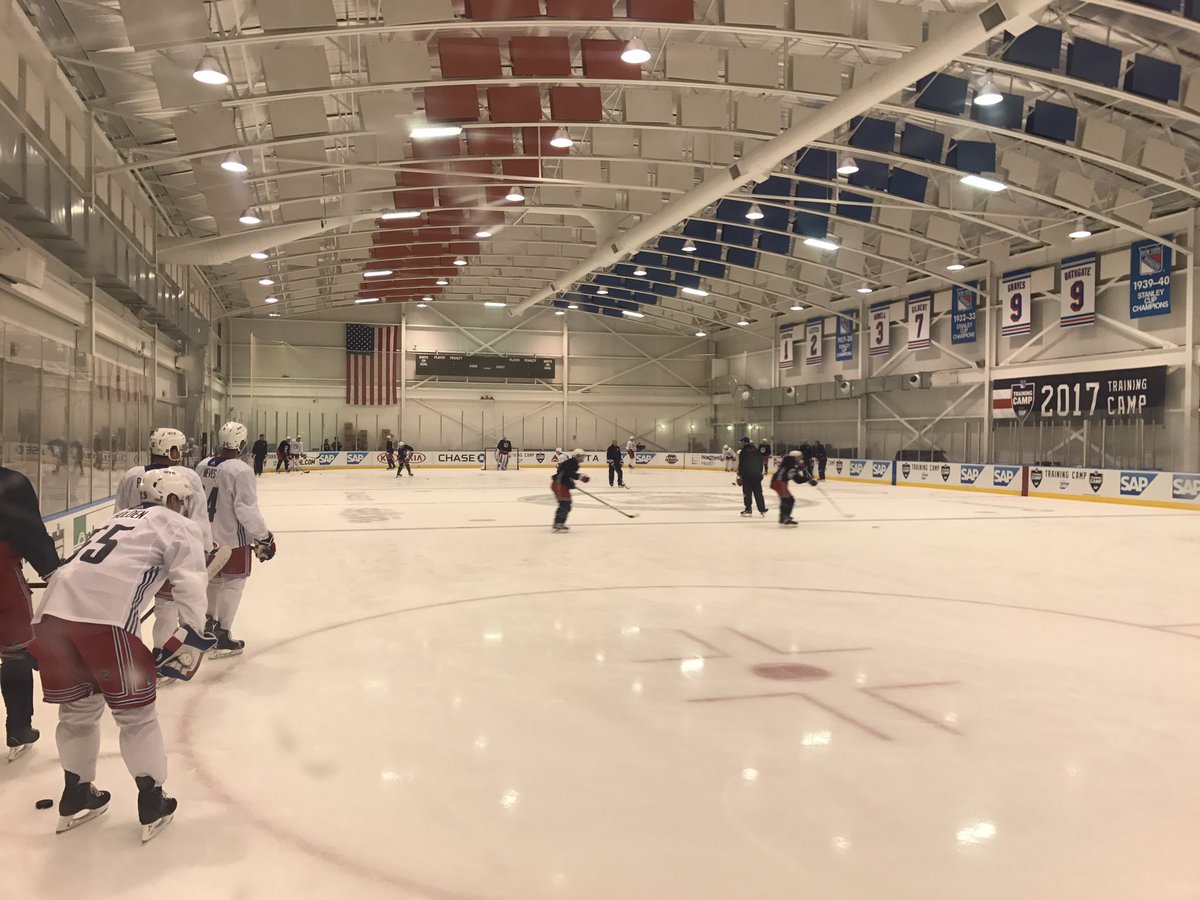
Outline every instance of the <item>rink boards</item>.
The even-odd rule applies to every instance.
[[[311,451],[303,453],[298,464],[309,470],[387,469],[387,457],[383,451]],[[724,458],[719,454],[644,451],[636,453],[636,467],[667,470],[706,469],[724,470]],[[478,469],[483,467],[486,454],[490,468],[495,464],[495,451],[469,451],[431,450],[414,452],[409,461],[411,466],[429,469]],[[513,450],[509,463],[518,463],[520,468],[555,468],[564,456],[551,449],[547,450]],[[585,453],[584,466],[606,466],[606,450],[589,450]],[[622,448],[625,465],[630,464]]]

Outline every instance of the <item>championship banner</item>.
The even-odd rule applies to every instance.
[[[857,314],[854,310],[836,315],[835,360],[840,361],[849,361],[853,359],[854,351],[853,337]]]
[[[1000,280],[1000,295],[1003,302],[1001,313],[1002,326],[1001,331],[1002,336],[1030,335],[1032,326],[1031,270],[1026,269],[1004,274]]]
[[[805,327],[805,366],[823,364],[824,317],[807,320]]]
[[[993,382],[993,416],[998,419],[1016,419],[1020,421],[1056,421],[1084,419],[1152,419],[1151,412],[1164,408],[1166,392],[1166,366],[1099,371],[1086,373],[1037,376],[1021,379],[1002,379]]]
[[[887,355],[890,351],[890,301],[872,306],[870,310],[870,321],[869,352],[871,356]]]
[[[931,323],[933,308],[933,296],[931,292],[911,296],[907,302],[908,340],[908,350],[926,349],[930,347]]]
[[[1089,325],[1094,324],[1098,258],[1096,254],[1088,254],[1062,260],[1060,267],[1062,289],[1060,323],[1060,327],[1065,328]]]
[[[790,369],[794,366],[793,349],[793,325],[780,326],[779,333],[779,356],[778,369]]]
[[[956,286],[952,287],[952,327],[951,340],[952,344],[976,343],[976,313],[978,301],[978,282],[972,281],[967,283],[967,287]]]
[[[1144,240],[1131,244],[1130,283],[1130,319],[1169,314],[1171,310],[1171,284],[1172,250],[1158,241]]]

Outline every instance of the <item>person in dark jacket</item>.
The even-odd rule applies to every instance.
[[[6,740],[10,761],[15,759],[40,737],[39,731],[32,727],[33,705],[33,661],[27,649],[33,640],[31,591],[22,574],[22,560],[28,561],[43,579],[48,578],[61,564],[56,548],[42,521],[37,498],[31,483],[23,474],[0,466],[0,691],[6,711]]]
[[[497,445],[496,454],[497,468],[500,470],[507,470],[512,450],[512,443],[506,437],[502,437]]]
[[[768,473],[772,458],[772,451],[771,444],[766,440],[762,440],[757,448],[762,460],[762,473],[764,476]]]
[[[410,476],[414,476],[411,468],[410,461],[415,449],[403,441],[403,439],[399,439],[396,447],[396,451],[398,458],[396,468],[397,472],[396,477],[401,477],[406,469]]]
[[[287,474],[291,472],[290,463],[291,448],[290,437],[285,436],[279,443],[276,450],[277,456],[277,461],[275,471],[277,474],[282,466]]]
[[[805,465],[811,471],[813,468],[814,455],[812,446],[808,441],[804,441],[798,447]]]
[[[252,445],[253,469],[255,476],[260,476],[263,472],[267,455],[269,451],[269,446],[265,439],[265,434],[260,434],[257,441]]]
[[[752,516],[751,504],[755,503],[761,515],[765,515],[767,509],[762,490],[762,483],[764,468],[763,458],[758,448],[754,446],[748,437],[742,437],[738,459],[738,474],[737,483],[742,487],[744,500],[744,509],[741,515]]]
[[[817,466],[819,480],[825,480],[826,476],[827,456],[827,451],[822,442],[818,439],[813,446],[813,452]],[[812,467],[810,464],[810,472]]]
[[[385,448],[385,457],[388,471],[395,468],[395,443],[392,435],[388,434],[386,439]]]
[[[781,525],[798,525],[791,515],[796,500],[790,491],[790,482],[806,483],[814,487],[818,484],[812,477],[805,463],[805,459],[800,450],[792,450],[783,457],[771,481],[771,488],[780,496],[779,521]]]
[[[566,521],[572,507],[571,492],[577,480],[587,483],[591,478],[579,470],[586,453],[581,449],[576,449],[559,463],[551,483],[552,492],[558,501],[553,524],[553,532],[564,532],[569,530]]]
[[[624,482],[623,477],[623,451],[615,437],[610,446],[607,448],[606,455],[609,467],[609,480],[610,488],[614,483],[614,477],[619,487],[627,487]]]

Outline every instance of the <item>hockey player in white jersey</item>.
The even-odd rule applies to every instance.
[[[248,435],[245,426],[236,422],[227,422],[218,433],[218,455],[201,462],[196,469],[207,495],[207,507],[214,539],[220,546],[233,548],[228,563],[210,582],[208,587],[207,628],[217,639],[215,658],[240,654],[244,649],[244,641],[232,639],[230,632],[251,570],[251,556],[265,562],[275,555],[275,541],[258,508],[253,470],[239,458],[245,449]]]
[[[141,504],[140,487],[147,473],[176,465],[192,487],[192,494],[184,502],[184,514],[199,526],[206,554],[210,552],[212,537],[203,487],[196,472],[182,465],[186,439],[181,431],[171,428],[157,428],[150,435],[150,465],[132,467],[124,474],[115,492],[115,510],[119,511]],[[152,638],[154,651],[158,652],[182,624],[171,593],[171,586],[167,583],[155,598]]]
[[[39,664],[45,702],[60,705],[56,739],[66,784],[59,804],[59,832],[66,831],[105,812],[111,795],[94,787],[101,738],[99,724],[106,702],[119,728],[121,754],[138,787],[138,811],[144,843],[171,820],[177,804],[161,790],[167,775],[167,758],[155,708],[157,667],[150,651],[136,636],[140,612],[167,579],[173,584],[173,597],[184,626],[167,644],[168,655],[159,664],[188,679],[213,641],[202,638],[206,577],[200,528],[181,513],[191,493],[190,480],[175,466],[151,471],[142,481],[140,505],[118,511],[52,576],[33,617],[35,639],[30,649]]]

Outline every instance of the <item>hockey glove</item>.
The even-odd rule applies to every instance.
[[[742,486],[743,484],[743,480],[741,476],[737,476],[736,481],[736,485],[738,486]]]
[[[185,625],[179,628],[165,643],[163,648],[155,651],[155,662],[160,676],[189,681],[198,669],[204,653],[216,646],[216,638],[199,634],[189,626]]]
[[[253,542],[252,548],[255,555],[260,562],[264,562],[273,558],[276,552],[276,546],[273,534],[269,533],[267,538]]]
[[[582,473],[579,477],[581,481],[586,483],[590,482],[590,476]]]

